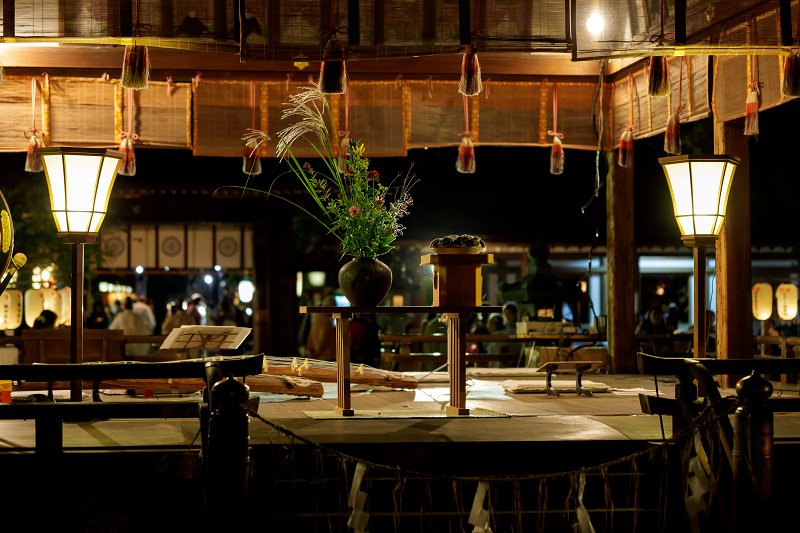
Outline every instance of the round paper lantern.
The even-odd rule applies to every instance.
[[[798,310],[798,288],[793,284],[781,284],[778,288],[776,294],[778,314],[782,320],[792,320],[797,316]]]
[[[772,286],[767,283],[759,283],[754,285],[752,291],[752,303],[753,315],[758,320],[766,320],[770,318],[772,314],[772,301],[773,293]]]
[[[43,289],[44,299],[44,309],[51,311],[57,315],[57,317],[55,325],[60,324],[60,310],[58,294],[57,290],[48,288],[49,289]]]
[[[59,304],[59,312],[57,313],[59,317],[59,324],[68,326],[71,325],[71,289],[67,287],[57,291]]]
[[[0,320],[2,329],[16,329],[20,327],[22,323],[22,294],[19,290],[7,289],[0,297]]]
[[[45,289],[28,289],[24,295],[24,317],[27,325],[32,328],[37,318],[45,308]]]

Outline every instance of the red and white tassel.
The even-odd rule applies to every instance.
[[[681,151],[680,129],[679,116],[681,112],[681,108],[674,108],[668,119],[668,121],[665,132],[664,145],[664,149],[668,154],[679,155]]]
[[[41,158],[36,149],[42,146],[41,142],[35,135],[31,135],[27,152],[25,167],[25,171],[33,173],[43,171],[43,166]]]
[[[758,114],[759,110],[759,89],[757,83],[750,83],[746,103],[744,134],[747,135],[759,135],[759,130]]]
[[[136,172],[136,163],[132,139],[129,137],[125,137],[120,144],[120,150],[124,155],[117,174],[130,176],[134,176]]]
[[[477,96],[483,89],[481,77],[481,70],[478,58],[477,52],[471,51],[463,54],[462,63],[461,78],[458,92],[463,95],[468,96]]]
[[[349,146],[350,141],[349,132],[344,132],[344,135],[343,135],[339,145],[338,166],[339,172],[343,174],[350,170],[348,162],[348,158],[347,153]],[[340,136],[342,133],[340,131]]]
[[[550,162],[550,173],[554,175],[559,175],[563,173],[564,165],[564,152],[562,142],[558,136],[554,136]]]
[[[249,175],[260,175],[262,171],[260,159],[260,144],[258,139],[249,139],[245,145],[245,150],[243,158],[243,172]]]
[[[150,78],[150,67],[148,50],[146,46],[130,45],[126,45],[125,53],[123,63],[120,84],[123,88],[129,89],[140,90],[147,89]]]
[[[466,134],[462,139],[456,164],[456,170],[461,173],[475,173],[475,163],[474,146],[470,136]]]
[[[633,167],[634,157],[634,147],[632,129],[633,131],[633,126],[626,126],[621,136],[620,141],[618,162],[619,166],[627,168]]]

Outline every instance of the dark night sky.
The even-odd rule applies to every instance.
[[[580,211],[594,191],[595,152],[566,149],[565,173],[553,177],[549,172],[549,148],[477,146],[475,174],[461,174],[455,171],[456,147],[409,151],[408,158],[382,158],[373,160],[371,167],[380,171],[384,181],[399,172],[406,172],[411,161],[415,161],[414,171],[421,180],[412,192],[415,200],[411,214],[403,220],[407,228],[404,239],[425,240],[451,233],[469,233],[483,235],[494,241],[529,241],[538,237],[552,243],[590,243],[594,231]],[[800,241],[793,230],[800,187],[794,155],[798,147],[797,137],[786,125],[800,121],[800,103],[791,102],[760,114],[762,135],[751,141],[751,199],[753,244],[791,244]],[[136,177],[119,177],[115,189],[156,186],[167,183],[187,188],[197,185],[212,187],[244,183],[241,159],[193,157],[189,151],[138,149]],[[664,156],[661,134],[635,143],[635,237],[637,243],[679,243],[679,235],[674,219],[666,181],[657,159]],[[217,215],[236,221],[253,220],[276,202],[224,200],[218,213],[199,213],[192,201],[178,197],[165,201],[113,199],[107,224],[117,219],[125,222],[215,220]],[[711,118],[694,123],[681,125],[684,151],[711,153],[714,145]],[[26,176],[22,171],[25,154],[1,154],[0,159],[0,188],[18,179],[27,179],[47,194],[43,176]],[[286,165],[274,159],[261,161],[265,172],[254,180],[253,186],[266,187],[273,177],[286,170]],[[601,243],[605,238],[605,188],[587,211],[600,229]],[[278,183],[292,183],[293,177],[285,176]]]

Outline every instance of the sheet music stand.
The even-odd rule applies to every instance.
[[[238,348],[251,332],[252,328],[228,326],[197,326],[186,325],[173,329],[160,347],[162,349],[203,349],[203,359],[206,359],[206,349],[230,350]]]

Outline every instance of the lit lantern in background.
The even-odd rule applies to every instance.
[[[798,288],[793,284],[781,284],[778,288],[776,294],[778,314],[782,320],[792,320],[797,316],[798,310]]]
[[[27,325],[32,328],[37,318],[45,308],[44,304],[45,300],[45,289],[30,289],[25,292],[24,297],[24,317]]]
[[[51,311],[57,315],[58,317],[55,324],[58,326],[60,318],[60,305],[59,300],[58,293],[55,289],[50,288],[46,289],[42,289],[44,296],[44,309]]]
[[[59,309],[58,313],[59,319],[59,324],[69,326],[71,325],[71,289],[67,287],[57,291],[59,304]]]
[[[752,306],[753,314],[756,319],[761,321],[768,320],[772,314],[772,310],[773,290],[771,285],[767,283],[758,283],[753,286],[752,293]]]
[[[2,328],[11,330],[19,328],[22,323],[22,294],[19,290],[7,289],[0,297],[0,319],[2,322]]]

